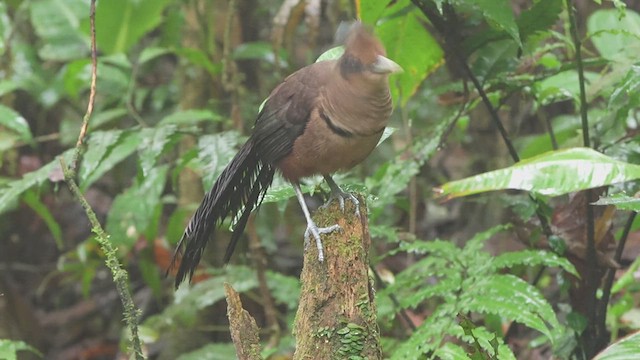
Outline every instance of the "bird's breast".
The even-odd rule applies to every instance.
[[[321,174],[330,174],[342,170],[350,169],[361,162],[370,154],[377,144],[384,130],[384,126],[380,126],[365,134],[353,132],[337,125],[341,122],[334,121],[329,115],[316,108],[311,115],[303,134],[296,139],[291,153],[282,159],[277,165],[285,178],[291,181],[296,181],[301,178]]]

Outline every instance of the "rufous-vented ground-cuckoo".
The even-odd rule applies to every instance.
[[[253,209],[259,205],[277,170],[292,184],[307,221],[305,244],[309,242],[309,234],[315,238],[320,262],[324,258],[320,235],[336,230],[338,225],[319,229],[311,218],[299,184],[301,178],[322,174],[331,188],[331,199],[337,199],[344,210],[344,199],[351,199],[358,209],[358,201],[353,195],[343,192],[329,175],[335,172],[351,168],[365,159],[376,146],[388,122],[392,109],[392,104],[388,83],[388,75],[401,70],[400,66],[386,57],[385,49],[369,29],[359,23],[352,26],[344,44],[344,54],[336,60],[318,62],[303,68],[289,76],[273,90],[256,120],[253,133],[214,184],[191,219],[179,243],[173,261],[184,247],[175,282],[177,287],[186,277],[191,278],[199,262],[205,246],[215,227],[228,217],[237,219],[224,259],[228,261]]]

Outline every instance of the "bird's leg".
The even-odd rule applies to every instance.
[[[327,206],[334,200],[338,200],[340,208],[344,213],[345,203],[345,199],[348,199],[352,201],[356,209],[355,213],[356,217],[360,217],[359,206],[359,201],[354,195],[347,192],[342,191],[340,188],[331,177],[330,175],[323,175],[331,190],[331,194],[327,202],[323,207]]]
[[[315,239],[318,252],[318,260],[323,263],[324,260],[324,254],[322,242],[320,236],[322,234],[327,234],[340,229],[339,225],[334,225],[329,227],[319,228],[312,219],[299,184],[296,182],[292,182],[297,198],[302,209],[307,222],[307,228],[304,235],[305,243],[305,251],[309,244],[309,237],[311,233]]]

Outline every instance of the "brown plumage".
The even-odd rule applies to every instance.
[[[191,278],[198,264],[205,246],[215,227],[228,217],[238,219],[224,258],[228,261],[253,209],[258,206],[278,170],[293,186],[308,223],[305,240],[311,235],[315,238],[321,262],[323,257],[320,234],[332,231],[338,227],[319,228],[312,222],[298,182],[302,178],[319,174],[324,176],[332,190],[332,198],[337,198],[343,205],[345,197],[357,203],[352,195],[342,192],[329,176],[334,172],[351,168],[366,158],[375,147],[383,132],[392,110],[392,104],[388,86],[388,75],[401,70],[397,64],[385,57],[385,50],[377,38],[363,25],[355,24],[345,42],[345,52],[339,59],[315,63],[299,70],[288,77],[273,90],[258,117],[252,135],[217,180],[196,211],[179,243],[173,259],[175,263],[178,252],[185,248],[176,277],[176,287],[187,277]]]

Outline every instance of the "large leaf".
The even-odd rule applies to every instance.
[[[517,20],[518,25],[522,41],[526,41],[528,37],[536,33],[537,32],[549,29],[556,23],[563,8],[563,0],[540,0],[535,2],[532,7],[524,11]]]
[[[49,180],[52,173],[61,167],[57,156],[56,158],[46,165],[35,171],[26,174],[20,179],[12,181],[0,186],[0,214],[12,207],[21,195],[26,191],[34,186],[39,185]],[[67,162],[68,165],[73,151],[72,148],[61,155]]]
[[[595,357],[594,360],[626,360],[633,359],[637,358],[640,353],[640,332],[637,332],[624,338],[611,345]]]
[[[589,18],[587,22],[588,33],[592,35],[591,41],[603,58],[613,61],[635,62],[640,51],[640,15],[630,9],[621,14],[618,10],[612,9],[602,9],[594,12]]]
[[[23,141],[29,141],[32,137],[30,129],[28,124],[26,120],[19,114],[10,108],[0,104],[0,127],[4,127],[11,130],[20,136]]]
[[[160,197],[164,188],[168,166],[152,167],[148,172],[147,176],[116,197],[108,214],[106,229],[111,236],[111,242],[116,245],[132,246],[140,235],[144,233],[151,222],[156,208],[160,202]]]
[[[88,18],[89,12],[89,5],[87,1],[79,0],[41,0],[32,2],[29,7],[30,11],[31,21],[36,33],[43,40],[43,45],[39,50],[39,54],[43,59],[63,61],[75,59],[86,55],[89,49],[88,43],[88,38],[80,32],[81,20]]]
[[[544,334],[549,340],[553,341],[552,329],[561,327],[551,306],[541,294],[538,289],[519,278],[510,274],[500,275],[496,274],[483,277],[482,279],[476,279],[473,284],[466,284],[471,287],[465,289],[461,296],[462,306],[469,311],[487,314],[495,314],[512,319]]]
[[[640,165],[631,164],[618,161],[589,148],[571,148],[571,149],[548,152],[532,158],[524,160],[510,167],[481,174],[464,179],[447,183],[436,189],[440,196],[451,198],[460,197],[490,191],[512,189],[524,190],[550,196],[557,196],[581,190],[633,180],[640,178]]]
[[[143,35],[156,27],[162,21],[162,13],[164,9],[170,1],[168,0],[139,0],[135,1],[127,0],[110,0],[98,2],[96,14],[96,25],[97,41],[102,51],[109,54],[127,52]]]
[[[14,360],[18,359],[18,351],[28,351],[38,355],[41,357],[42,355],[38,350],[33,347],[22,341],[8,340],[4,339],[0,339],[0,359],[9,360]]]
[[[592,205],[612,205],[621,210],[626,210],[638,212],[640,211],[640,198],[635,197],[631,197],[621,193],[619,193],[606,197],[602,197]]]
[[[376,29],[387,50],[388,57],[396,62],[403,68],[404,72],[391,77],[391,90],[394,100],[400,98],[402,107],[406,104],[408,100],[417,90],[422,81],[443,62],[443,52],[438,43],[427,31],[419,18],[421,15],[414,11],[403,16],[391,17],[384,22]]]
[[[96,131],[91,134],[88,144],[88,149],[84,156],[83,162],[79,174],[82,190],[87,188],[104,174],[134,152],[138,147],[141,141],[140,133],[137,130],[125,132],[114,130],[112,131]]]
[[[494,28],[504,31],[509,34],[518,45],[522,46],[520,37],[520,33],[513,14],[512,6],[508,0],[468,0],[468,2],[475,5],[480,11],[488,23]]]
[[[173,136],[177,130],[177,126],[173,125],[166,126],[159,126],[152,128],[146,128],[141,130],[141,141],[139,149],[140,166],[142,170],[143,176],[147,176],[152,170],[159,156],[168,148]]]
[[[217,134],[201,136],[198,141],[198,156],[197,161],[192,162],[193,166],[202,173],[203,186],[206,192],[210,189],[215,181],[238,152],[237,147],[241,140],[240,135],[234,131],[229,131]]]

